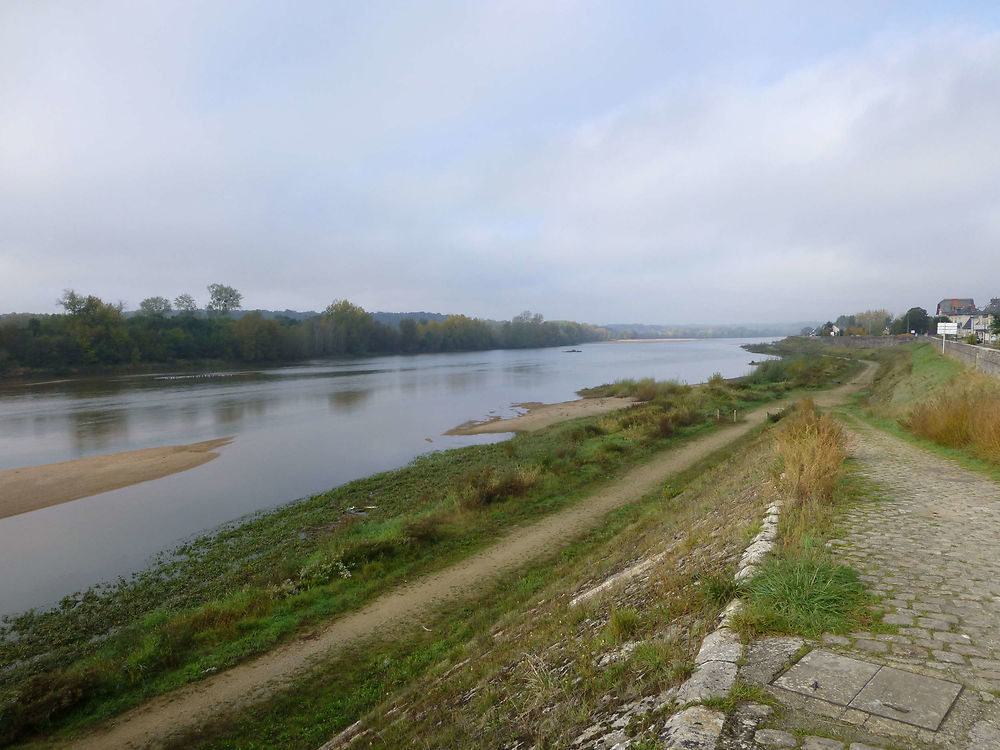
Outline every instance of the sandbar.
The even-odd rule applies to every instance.
[[[232,436],[197,443],[142,449],[72,460],[64,462],[0,471],[0,519],[11,516],[145,482],[197,467],[218,457],[218,449],[232,442]]]
[[[552,404],[545,404],[534,402],[515,404],[517,408],[527,408],[527,413],[515,417],[505,418],[498,417],[484,421],[470,421],[448,431],[445,435],[471,435],[493,433],[524,432],[534,431],[565,420],[602,414],[628,407],[636,403],[633,399],[625,397],[603,397],[599,398],[588,398]]]

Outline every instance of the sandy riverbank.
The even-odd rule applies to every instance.
[[[79,459],[58,463],[0,471],[0,518],[11,516],[160,478],[199,466],[220,456],[217,450],[233,440],[229,437],[185,445],[157,447]]]
[[[470,421],[444,433],[450,435],[470,435],[492,433],[525,432],[534,431],[558,422],[570,419],[601,414],[627,407],[635,403],[633,399],[621,397],[604,397],[570,401],[552,404],[543,404],[535,402],[516,404],[517,408],[525,408],[529,410],[524,414],[506,419],[496,418],[482,422]]]

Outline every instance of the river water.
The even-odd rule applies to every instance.
[[[574,354],[559,348],[345,359],[268,369],[193,374],[161,374],[64,380],[25,384],[0,384],[0,471],[128,450],[234,437],[217,460],[172,476],[0,520],[0,615],[46,606],[68,594],[147,566],[156,553],[173,547],[185,539],[258,510],[267,509],[379,471],[397,467],[426,452],[505,439],[504,435],[444,437],[443,432],[467,420],[519,414],[516,403],[570,401],[579,389],[621,379],[650,377],[697,383],[718,372],[727,377],[748,374],[753,356],[738,347],[755,339],[714,339],[685,342],[579,344]]]

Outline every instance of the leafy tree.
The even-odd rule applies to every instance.
[[[242,302],[242,295],[239,291],[232,287],[216,283],[212,283],[207,288],[210,296],[210,300],[207,306],[208,311],[225,316],[231,311],[239,309]]]
[[[79,315],[83,310],[87,304],[88,298],[77,295],[75,291],[70,289],[65,289],[62,295],[57,301],[70,315]]]
[[[858,326],[865,329],[868,335],[882,335],[886,328],[892,323],[893,317],[886,309],[878,309],[876,310],[868,310],[858,313],[854,316]]]
[[[836,326],[841,329],[842,332],[846,332],[847,329],[858,326],[855,315],[840,315],[835,322]]]
[[[240,358],[246,361],[277,360],[279,354],[281,330],[280,324],[273,320],[264,319],[258,310],[245,315],[236,323],[234,331],[235,347]]]
[[[193,314],[197,310],[197,306],[195,300],[190,294],[185,293],[178,296],[174,299],[174,307],[181,313]]]
[[[346,299],[333,301],[325,310],[323,316],[323,324],[328,334],[328,344],[332,347],[328,353],[339,354],[367,354],[369,349],[369,342],[375,323],[370,313]]]
[[[399,321],[398,329],[400,338],[399,337],[400,350],[406,353],[416,351],[418,344],[418,327],[416,322],[411,318],[405,318]]]
[[[892,324],[892,333],[897,334],[912,332],[916,334],[925,334],[929,330],[930,322],[927,312],[924,308],[914,307],[909,309],[906,313],[895,319]]]
[[[161,296],[154,296],[141,301],[139,307],[139,313],[152,317],[164,317],[172,311],[172,307],[169,300]]]
[[[117,364],[129,361],[138,351],[133,347],[127,332],[122,311],[123,303],[113,304],[107,303],[92,295],[84,297],[67,288],[59,301],[69,314],[64,329],[75,342],[75,352],[70,351],[64,352],[71,360],[63,364]]]

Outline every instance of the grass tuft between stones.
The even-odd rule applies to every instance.
[[[752,637],[767,633],[795,634],[814,638],[825,632],[832,633],[847,632],[869,622],[871,600],[855,570],[807,553],[798,555],[773,559],[762,565],[759,572],[745,584],[743,594],[745,606],[733,623],[742,634]]]

